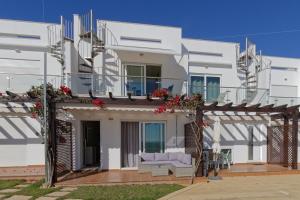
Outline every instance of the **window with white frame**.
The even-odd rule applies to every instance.
[[[144,96],[144,95],[153,93],[153,91],[161,87],[161,66],[155,65],[130,64],[126,64],[124,68],[125,76],[124,84],[125,88],[125,93],[130,93],[134,96]]]
[[[141,125],[141,150],[142,152],[151,153],[163,153],[165,150],[165,135],[166,137],[165,130],[165,123],[163,122],[142,122]]]
[[[207,102],[217,101],[220,94],[220,78],[219,76],[215,76],[200,74],[194,74],[190,75],[190,94],[194,95],[195,94],[202,94],[204,98]]]

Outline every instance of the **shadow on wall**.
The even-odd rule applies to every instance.
[[[40,133],[40,124],[37,120],[32,118],[28,116],[1,116],[0,114],[0,145],[16,145],[37,144],[41,144],[43,140],[42,141],[42,137]]]
[[[243,145],[247,146],[249,143],[249,132],[248,127],[251,126],[253,127],[253,146],[259,146],[267,144],[267,133],[262,130],[260,126],[266,127],[268,122],[264,117],[256,116],[244,115],[246,116],[237,116],[221,115],[221,141],[220,142],[222,146],[226,146]],[[205,148],[211,148],[213,141],[213,126],[214,122],[213,120],[214,116],[207,117],[206,115],[206,119],[210,122],[208,127],[204,129],[204,142]],[[222,118],[227,118],[223,120]]]
[[[179,57],[172,55],[162,55],[158,54],[150,53],[139,54],[138,52],[119,52],[117,53],[113,50],[107,50],[104,54],[104,64],[103,64],[101,81],[96,85],[98,86],[97,90],[102,92],[109,91],[113,92],[115,94],[124,95],[125,91],[124,82],[125,84],[126,79],[124,76],[125,74],[122,70],[122,64],[130,63],[156,65],[162,65],[162,74],[161,87],[167,88],[173,85],[173,95],[177,94],[181,94],[185,87],[185,81],[183,81],[187,79],[187,73],[183,64],[183,57],[188,55],[185,53]],[[182,46],[182,51],[187,52],[184,46]]]

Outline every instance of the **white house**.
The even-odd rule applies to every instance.
[[[240,50],[240,44],[236,43],[183,38],[181,28],[164,26],[102,20],[93,21],[90,13],[86,15],[74,15],[73,23],[62,19],[60,24],[54,24],[0,19],[0,92],[3,93],[7,90],[18,93],[25,93],[31,86],[43,83],[43,72],[47,68],[47,80],[56,87],[64,84],[71,88],[74,95],[87,96],[89,90],[99,97],[107,97],[110,91],[115,98],[128,98],[127,93],[131,93],[134,98],[143,98],[158,88],[167,88],[174,95],[201,93],[207,102],[218,101],[220,105],[232,102],[236,105],[242,103],[265,105],[271,103],[278,105],[286,104],[293,105],[299,104],[300,86],[299,73],[300,59],[260,55],[255,44],[248,42],[245,50]],[[107,105],[105,110],[79,105],[60,105],[69,115],[65,118],[72,126],[72,169],[78,170],[88,166],[96,166],[107,169],[137,168],[135,157],[139,153],[148,151],[167,152],[185,151],[184,136],[184,125],[189,122],[184,113],[174,113],[154,114],[155,106],[143,105],[130,106],[124,105]],[[8,167],[38,165],[44,165],[44,153],[40,130],[40,122],[31,118],[30,111],[14,112],[6,108],[13,105],[2,104],[0,111],[0,152],[7,152],[0,154],[0,167]],[[222,122],[221,137],[221,148],[232,150],[232,163],[267,162],[267,127],[270,122],[268,115],[255,116],[254,120],[251,113],[206,113],[206,117],[211,123],[218,114]],[[212,140],[212,126],[205,129],[204,146],[210,149]]]

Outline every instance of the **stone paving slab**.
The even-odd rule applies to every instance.
[[[29,186],[29,184],[18,184],[20,185],[16,185],[15,188],[24,188]]]
[[[46,195],[46,196],[51,197],[62,197],[70,193],[71,192],[56,191],[58,192],[53,192]]]
[[[77,188],[75,187],[67,187],[63,188],[59,191],[66,192],[71,192],[77,190]]]
[[[31,199],[31,196],[18,195],[14,195],[9,198],[5,199],[6,200],[27,200]]]
[[[6,189],[0,190],[0,193],[14,193],[19,191],[22,189],[17,188],[14,188],[10,189]]]
[[[55,200],[59,197],[40,197],[35,200]]]
[[[67,200],[83,200],[81,199],[64,199]]]
[[[211,181],[207,183],[203,183],[192,185],[186,188],[173,193],[166,196],[159,200],[180,200],[184,199],[189,200],[252,200],[283,200],[287,199],[292,200],[299,200],[300,194],[300,175],[280,175],[276,176],[244,177],[231,177],[225,178],[220,181]]]

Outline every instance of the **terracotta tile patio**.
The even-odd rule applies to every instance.
[[[57,183],[57,185],[71,186],[76,185],[96,185],[127,184],[133,184],[154,183],[175,183],[180,184],[187,185],[191,183],[191,177],[187,177],[177,178],[173,175],[165,176],[159,176],[155,177],[150,173],[138,173],[137,170],[112,170],[100,172],[82,177],[75,178],[68,180],[62,180]],[[206,181],[206,177],[197,177],[194,182],[201,182]]]
[[[300,174],[300,170],[291,170],[286,167],[284,167],[281,165],[272,164],[258,163],[254,163],[250,164],[236,164],[231,166],[230,170],[228,169],[221,170],[220,173],[223,176],[250,176],[263,175],[261,176],[268,175],[272,175],[291,174]],[[300,165],[299,164],[298,169],[300,169]]]
[[[174,175],[153,177],[150,173],[138,173],[137,170],[111,170],[109,171],[104,171],[81,177],[79,172],[77,177],[73,175],[73,178],[68,180],[60,180],[57,185],[71,186],[80,185],[103,185],[126,184],[141,184],[148,183],[152,184],[161,183],[175,183],[185,185],[191,184],[191,178],[189,177],[176,178]],[[296,174],[300,174],[300,170],[289,170],[288,168],[278,165],[263,164],[257,163],[252,164],[240,164],[232,165],[230,170],[226,169],[220,170],[220,175],[225,177],[240,176],[260,176],[277,175]],[[194,182],[196,183],[208,181],[206,177],[197,177]]]

